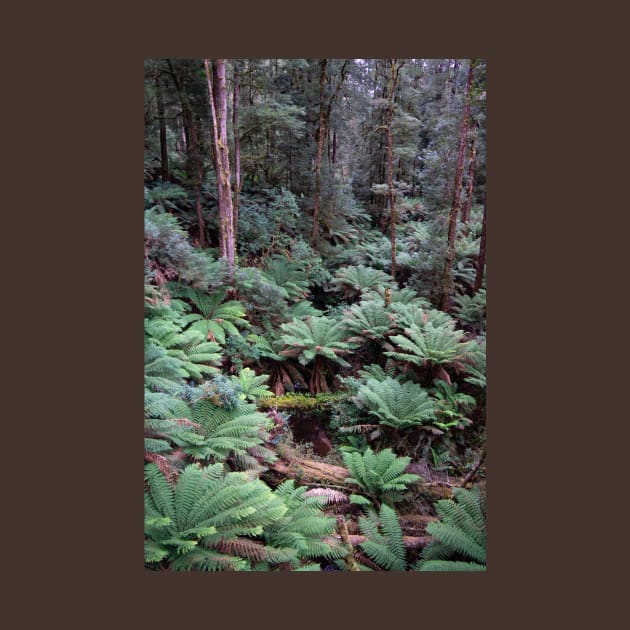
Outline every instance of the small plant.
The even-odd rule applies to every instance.
[[[407,567],[406,552],[402,530],[395,510],[387,505],[382,504],[378,516],[373,512],[368,513],[368,517],[360,517],[359,522],[360,531],[368,538],[359,545],[370,559],[381,569],[393,571],[405,571]]]
[[[264,398],[272,397],[273,393],[266,386],[269,376],[265,374],[257,376],[253,370],[249,368],[243,368],[239,373],[238,377],[232,376],[231,378],[234,383],[239,385],[242,392],[239,396],[244,400],[254,402]]]

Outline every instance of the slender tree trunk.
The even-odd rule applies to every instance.
[[[325,106],[324,101],[326,74],[327,59],[322,59],[319,64],[320,70],[320,76],[319,81],[320,85],[319,104],[318,143],[315,164],[315,184],[314,203],[313,224],[311,240],[315,242],[319,234],[319,217],[321,202],[321,167],[325,129]]]
[[[195,194],[195,203],[198,221],[199,243],[200,247],[205,247],[205,227],[203,218],[201,196],[201,189],[203,178],[203,169],[201,157],[200,144],[192,109],[181,80],[169,59],[167,61],[171,76],[181,103],[183,129],[186,147],[186,171],[189,179],[192,183]]]
[[[451,273],[455,255],[455,239],[457,220],[461,206],[461,194],[464,159],[470,111],[470,101],[475,60],[471,59],[469,68],[463,115],[460,127],[459,142],[459,148],[453,192],[452,206],[449,219],[447,254],[444,269],[442,284],[442,291],[440,309],[447,310],[451,288]]]
[[[476,155],[476,134],[473,133],[472,137],[467,179],[466,198],[462,210],[461,219],[462,223],[468,223],[470,216],[473,198],[474,174]]]
[[[393,144],[392,125],[394,110],[394,100],[400,69],[404,62],[396,62],[395,58],[390,61],[390,81],[386,119],[387,145],[387,173],[388,195],[391,216],[390,220],[391,240],[391,271],[392,279],[396,280],[396,237],[397,215],[394,190],[393,185]]]
[[[193,121],[190,128],[191,140],[195,172],[194,173],[195,202],[197,215],[199,235],[199,245],[202,249],[206,246],[205,233],[205,225],[203,217],[203,211],[201,197],[201,192],[203,180],[203,169],[200,150],[199,140],[199,136],[195,122]]]
[[[207,78],[213,125],[213,136],[215,148],[217,167],[217,182],[219,206],[219,221],[221,238],[220,245],[220,256],[227,258],[230,271],[233,275],[235,260],[235,251],[232,194],[230,179],[230,166],[227,133],[227,100],[225,78],[225,59],[217,59],[211,68],[209,59],[205,59],[204,64]]]
[[[485,193],[484,196],[484,204],[481,236],[479,253],[477,261],[476,275],[473,287],[473,293],[477,293],[481,288],[483,280],[483,275],[486,258],[486,206]]]
[[[233,97],[233,124],[234,146],[234,166],[235,174],[233,219],[234,231],[234,240],[237,241],[239,201],[240,196],[241,182],[240,147],[240,141],[238,120],[240,93],[240,75],[238,61],[234,61],[234,74],[233,78],[234,82]]]
[[[164,103],[161,82],[161,75],[158,69],[155,76],[155,83],[159,124],[160,149],[161,155],[161,177],[163,182],[170,181],[168,154],[165,113]]]

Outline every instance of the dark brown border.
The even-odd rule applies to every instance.
[[[302,625],[305,618],[324,625],[409,621],[417,625],[484,627],[489,620],[505,627],[542,627],[555,622],[573,628],[592,627],[596,591],[587,600],[583,583],[596,534],[594,516],[602,511],[595,488],[584,505],[586,482],[570,442],[580,422],[591,423],[568,403],[589,385],[578,382],[582,357],[572,357],[565,336],[575,344],[585,334],[586,324],[579,308],[601,286],[593,270],[576,278],[565,227],[568,217],[592,209],[592,199],[566,193],[581,188],[587,174],[570,160],[585,119],[572,113],[586,77],[601,76],[608,62],[568,53],[561,36],[569,21],[561,8],[532,13],[522,5],[504,5],[495,13],[471,4],[443,6],[443,13],[425,6],[317,4],[297,9],[294,1],[273,12],[267,3],[227,8],[210,5],[187,9],[155,2],[146,7],[128,5],[123,14],[101,5],[74,11],[48,8],[40,13],[41,41],[56,47],[36,52],[19,72],[7,68],[14,81],[7,98],[28,120],[15,126],[16,198],[8,213],[20,213],[15,229],[5,234],[18,262],[37,250],[39,260],[24,273],[17,263],[5,270],[18,290],[27,286],[22,303],[4,307],[26,321],[26,335],[43,341],[34,358],[18,361],[23,386],[17,417],[32,426],[32,438],[46,446],[37,459],[31,457],[28,438],[13,448],[19,457],[11,472],[14,478],[29,465],[36,474],[31,482],[21,482],[9,497],[26,496],[38,506],[17,536],[15,566],[28,573],[21,614],[45,624],[57,619],[74,628],[100,622],[107,627],[133,623],[203,625],[232,620],[238,626],[283,621],[287,626]],[[488,60],[489,410],[489,572],[484,575],[379,574],[296,577],[292,574],[165,575],[142,570],[142,466],[140,462],[142,389],[142,185],[142,59],[161,56],[294,57],[324,55],[339,57],[371,56],[482,57]],[[601,83],[608,103],[619,82],[612,76]],[[591,224],[583,223],[581,235],[590,249],[608,245],[589,241]],[[65,24],[51,35],[48,28],[59,16]],[[22,555],[23,546],[34,548],[34,558]],[[608,606],[597,617],[605,628]],[[16,348],[23,357],[25,348],[17,338]],[[592,118],[588,133],[598,133]]]

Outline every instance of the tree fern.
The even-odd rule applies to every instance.
[[[325,362],[330,361],[345,367],[350,367],[349,363],[343,359],[341,355],[347,354],[357,346],[346,341],[348,336],[344,321],[336,321],[330,317],[310,317],[303,321],[296,320],[282,325],[283,334],[281,338],[287,348],[279,353],[284,356],[297,358],[298,362],[304,366],[314,361],[310,386],[311,393],[318,393],[322,391],[330,391],[323,371]]]
[[[404,472],[412,459],[408,457],[399,457],[390,449],[386,449],[376,454],[369,447],[363,454],[346,452],[342,453],[344,463],[352,476],[346,479],[346,483],[354,483],[361,487],[364,493],[373,498],[394,502],[398,500],[400,492],[407,490],[408,485],[418,482],[421,478],[417,475]]]
[[[299,301],[304,299],[309,293],[308,283],[305,272],[300,265],[290,260],[284,256],[274,256],[266,261],[264,269],[264,274],[281,289],[281,291],[286,298],[292,301]]]
[[[471,351],[474,347],[474,342],[463,341],[464,333],[460,330],[456,330],[450,325],[436,326],[430,321],[421,327],[416,325],[404,329],[404,334],[391,336],[391,342],[398,346],[401,350],[385,352],[387,356],[421,366],[454,364],[461,366],[463,361],[469,360]]]
[[[370,379],[360,387],[357,396],[357,400],[368,409],[368,413],[376,417],[381,424],[397,429],[402,429],[432,423],[436,416],[436,405],[427,392],[417,384],[409,381],[403,383],[390,377],[388,377],[381,381]]]
[[[485,498],[477,487],[471,490],[456,488],[453,493],[454,499],[446,499],[438,501],[435,506],[440,521],[429,523],[426,530],[435,540],[423,549],[420,560],[415,567],[418,571],[484,571],[486,560],[486,519]]]
[[[344,291],[344,297],[356,297],[367,291],[383,287],[396,288],[390,276],[383,271],[369,267],[360,265],[358,266],[352,266],[342,267],[335,276],[334,282],[337,289]]]
[[[182,326],[172,321],[161,319],[148,320],[145,326],[146,332],[167,351],[166,355],[181,361],[179,368],[185,372],[186,377],[201,381],[204,375],[214,374],[218,371],[215,366],[220,365],[222,358],[219,345],[213,342],[206,341],[206,337],[201,331],[192,329],[182,331]]]
[[[259,335],[249,334],[248,339],[255,344],[255,348],[261,358],[260,362],[265,372],[269,373],[270,377],[269,381],[270,387],[276,396],[281,396],[287,391],[293,392],[297,386],[307,390],[308,386],[300,370],[288,357],[281,354],[282,349],[286,347],[283,341],[278,338],[273,338],[269,339]]]
[[[346,312],[345,322],[348,330],[356,335],[356,339],[352,339],[360,342],[366,340],[381,341],[393,327],[394,323],[393,319],[388,312],[384,302],[371,300],[362,300],[360,303],[352,305]]]
[[[173,295],[186,298],[201,312],[186,315],[182,317],[182,321],[190,325],[191,329],[199,331],[209,340],[224,344],[226,333],[238,334],[237,326],[243,328],[247,328],[251,325],[245,318],[246,313],[242,304],[236,300],[224,301],[228,291],[224,288],[218,289],[210,293],[182,285],[172,285]]]
[[[150,564],[166,560],[172,570],[245,570],[255,561],[286,562],[293,557],[292,550],[285,550],[256,543],[247,537],[261,536],[265,529],[286,515],[287,507],[282,499],[274,495],[270,488],[260,480],[251,480],[243,473],[225,473],[221,464],[201,468],[196,465],[186,466],[173,487],[155,464],[146,464],[145,469],[145,563]]]
[[[239,464],[245,467],[256,466],[257,462],[256,458],[252,456],[251,451],[271,459],[273,454],[262,447],[273,422],[269,417],[257,411],[255,405],[241,402],[232,408],[218,406],[211,399],[200,399],[193,405],[192,419],[200,425],[200,431],[204,438],[203,444],[186,448],[186,452],[198,459],[206,460],[211,458],[217,461],[225,461],[230,455],[234,456]]]

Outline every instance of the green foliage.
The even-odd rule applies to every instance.
[[[394,502],[399,499],[401,491],[406,491],[408,485],[418,482],[421,478],[417,475],[404,472],[412,459],[408,457],[399,457],[390,449],[386,449],[376,454],[369,447],[363,454],[343,452],[344,465],[350,470],[351,477],[346,479],[346,483],[353,483],[358,485],[368,497],[389,502]]]
[[[453,493],[454,499],[439,500],[434,507],[441,521],[429,523],[426,530],[435,540],[427,545],[422,551],[420,560],[416,566],[416,570],[423,571],[485,571],[486,557],[486,516],[485,497],[477,487],[471,490],[456,488]]]
[[[304,299],[309,292],[307,279],[301,265],[290,260],[285,256],[276,255],[266,261],[264,272],[267,277],[279,287],[284,297],[292,301],[299,301]]]
[[[200,312],[200,314],[194,313],[183,316],[181,320],[190,325],[191,329],[201,332],[207,339],[214,340],[221,344],[225,344],[225,338],[226,332],[235,335],[239,334],[237,326],[245,328],[249,327],[249,322],[244,318],[246,314],[242,304],[235,300],[224,302],[227,294],[227,289],[221,289],[208,293],[183,285],[174,285],[172,291],[174,296],[187,298]]]
[[[403,429],[426,424],[434,423],[437,411],[435,401],[429,396],[428,392],[415,383],[409,381],[403,383],[390,377],[388,377],[381,381],[370,379],[360,387],[357,396],[358,401],[365,406],[369,414],[378,418],[379,423],[396,429]]]
[[[154,463],[145,465],[145,563],[150,564],[168,561],[170,569],[176,571],[202,570],[206,571],[229,570],[246,570],[252,561],[283,562],[292,560],[293,554],[291,550],[278,549],[258,543],[246,537],[262,536],[265,528],[275,523],[285,515],[288,508],[284,501],[260,480],[250,480],[245,473],[225,473],[220,463],[204,468],[194,465],[186,466],[174,487]]]
[[[248,318],[254,330],[269,330],[275,327],[280,322],[285,321],[289,318],[288,311],[288,304],[286,298],[286,292],[279,286],[265,275],[263,271],[254,267],[242,267],[236,269],[234,277],[240,301],[246,309]]]
[[[161,213],[154,209],[150,209],[145,212],[144,225],[145,257],[145,280],[153,285],[162,285],[170,280],[178,279],[202,290],[211,289],[227,281],[227,268],[224,261],[215,261],[209,253],[193,248],[176,218],[169,213]]]
[[[293,392],[297,384],[305,390],[309,388],[301,372],[287,357],[282,355],[281,352],[285,345],[281,339],[273,337],[269,338],[259,335],[252,334],[247,337],[255,346],[256,351],[259,352],[264,371],[270,375],[270,387],[276,396],[282,396],[286,391]]]
[[[360,265],[358,266],[350,266],[339,269],[335,276],[334,283],[337,290],[343,291],[345,298],[355,298],[367,291],[385,287],[394,288],[391,277],[382,271],[369,267]]]
[[[274,491],[274,495],[282,498],[287,506],[287,511],[283,517],[265,529],[265,539],[267,543],[276,547],[293,550],[294,555],[290,562],[293,568],[298,568],[300,561],[319,557],[333,559],[342,557],[345,553],[340,544],[330,544],[322,540],[327,537],[332,537],[335,533],[336,525],[334,517],[326,516],[322,510],[329,499],[324,495],[315,495],[309,492],[305,486],[296,488],[294,480],[286,480]]]
[[[453,427],[457,427],[461,428],[473,422],[469,419],[462,415],[476,406],[476,400],[471,396],[457,391],[458,387],[456,383],[451,384],[439,379],[435,379],[433,388],[430,394],[437,400],[437,415],[438,419],[433,423],[438,427],[445,430]]]
[[[396,359],[424,367],[428,365],[452,365],[460,368],[464,367],[463,362],[470,358],[470,354],[476,345],[472,342],[463,340],[464,332],[454,328],[455,320],[435,322],[430,319],[426,311],[426,321],[421,322],[417,321],[405,328],[402,335],[391,336],[391,342],[397,345],[401,351],[384,352],[386,355]]]
[[[345,367],[351,366],[341,355],[345,355],[351,352],[355,345],[346,341],[348,337],[344,321],[336,321],[330,317],[322,317],[310,317],[303,321],[297,320],[284,324],[280,327],[284,331],[281,338],[287,348],[279,353],[284,356],[296,358],[301,365],[306,365],[314,361],[310,387],[311,393],[318,393],[322,391],[328,391],[329,387],[324,374],[322,361],[329,361]]]
[[[345,320],[347,329],[357,336],[352,339],[360,342],[369,340],[374,341],[380,341],[384,339],[392,328],[394,323],[393,317],[389,313],[383,301],[363,300],[360,303],[352,305],[346,312],[346,316]]]
[[[359,522],[360,531],[368,538],[359,545],[370,559],[385,570],[396,571],[405,571],[407,567],[405,546],[401,527],[395,510],[384,503],[380,508],[378,517],[370,512],[367,517],[360,517]]]
[[[200,425],[200,431],[204,438],[203,444],[186,449],[185,451],[197,459],[224,461],[231,455],[238,465],[245,468],[258,468],[258,461],[256,456],[272,460],[275,456],[262,445],[268,436],[267,430],[272,427],[273,421],[265,415],[255,410],[257,405],[240,402],[234,407],[219,406],[213,398],[202,398],[194,403],[192,417],[194,421]]]
[[[344,341],[347,337],[345,322],[338,322],[328,317],[322,317],[310,317],[303,321],[296,320],[282,325],[282,340],[289,349],[282,351],[281,356],[296,357],[302,365],[306,365],[319,356],[326,358],[345,367],[350,365],[340,356],[349,353],[354,346]]]
[[[486,387],[486,344],[485,337],[477,337],[475,349],[471,352],[473,364],[467,367],[468,377],[464,380],[485,390]]]
[[[474,330],[479,332],[485,329],[486,313],[486,293],[485,289],[481,289],[472,296],[466,295],[459,295],[454,300],[456,305],[453,309],[453,313],[461,323],[468,326]]]
[[[299,209],[294,195],[289,191],[283,188],[279,190],[260,190],[257,194],[245,193],[240,197],[239,210],[238,241],[238,250],[241,255],[251,257],[283,251],[291,244],[298,232]]]
[[[218,372],[215,366],[220,365],[222,358],[219,345],[213,342],[206,341],[206,336],[201,331],[193,329],[182,331],[182,325],[170,319],[162,318],[153,318],[145,321],[145,333],[166,350],[166,356],[179,360],[179,367],[174,373],[199,381],[205,376]],[[157,377],[156,368],[155,365],[145,367],[145,374]],[[166,375],[161,370],[162,378]],[[162,361],[162,366],[166,362]]]
[[[249,368],[243,368],[239,373],[238,377],[232,376],[232,380],[239,385],[242,391],[241,398],[248,401],[258,401],[259,399],[271,397],[273,396],[265,384],[268,380],[269,376],[265,374],[257,376],[254,371]]]

